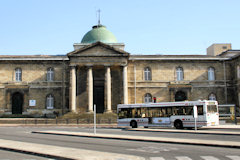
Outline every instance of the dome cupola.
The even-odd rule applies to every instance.
[[[117,43],[117,40],[115,36],[109,31],[108,31],[104,25],[99,24],[94,26],[93,25],[92,30],[91,30],[85,34],[83,38],[82,39],[81,43],[94,43],[99,41],[105,43]]]

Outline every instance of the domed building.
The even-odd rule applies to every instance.
[[[81,42],[82,43],[93,43],[97,42],[108,43],[117,43],[117,40],[115,36],[109,31],[108,31],[104,25],[98,24],[100,25],[97,25],[93,26],[91,31],[87,32],[84,36]]]
[[[96,104],[98,113],[112,112],[116,112],[117,104],[128,104],[158,102],[181,101],[187,100],[192,101],[203,99],[217,100],[219,104],[234,104],[239,107],[240,95],[239,83],[240,75],[240,50],[231,50],[231,44],[214,44],[207,49],[207,55],[132,55],[124,50],[124,44],[118,42],[116,37],[104,26],[100,24],[94,26],[83,37],[80,43],[73,44],[75,50],[63,56],[44,56],[40,55],[24,56],[0,56],[0,115],[7,114],[23,114],[37,116],[46,116],[56,114],[64,114],[68,112],[75,112],[84,113],[93,111],[93,105]]]

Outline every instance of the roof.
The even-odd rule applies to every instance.
[[[106,27],[100,24],[98,25],[96,25],[92,27],[92,30],[91,30],[85,34],[83,38],[82,39],[81,43],[94,43],[98,41],[105,43],[117,43],[117,39],[116,38],[113,34],[113,33],[107,30]]]
[[[69,56],[75,56],[77,53],[82,52],[89,49],[94,47],[97,46],[101,46],[108,49],[112,50],[123,55],[127,56],[131,55],[129,53],[123,50],[119,49],[116,48],[110,45],[103,43],[99,41],[94,43],[93,43],[83,47],[83,48],[78,49],[71,52],[66,55]]]
[[[55,60],[53,61],[59,60],[63,61],[64,60],[69,60],[68,57],[64,55],[65,56],[61,55],[0,55],[0,60]]]
[[[130,60],[227,60],[230,58],[216,56],[202,55],[130,55],[129,61]]]

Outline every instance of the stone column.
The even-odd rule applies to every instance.
[[[76,112],[76,66],[71,66],[70,77],[71,82],[70,91],[70,108],[72,112]]]
[[[92,67],[88,67],[88,112],[93,112],[93,78]]]
[[[105,76],[106,84],[107,98],[107,105],[106,112],[112,112],[111,107],[111,73],[109,65],[107,68],[106,66],[106,71]]]
[[[127,74],[127,66],[123,66],[123,94],[124,104],[128,104],[128,89]]]

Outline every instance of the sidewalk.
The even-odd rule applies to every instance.
[[[184,129],[182,130],[178,129],[164,128],[128,128],[125,130],[131,131],[135,131],[152,132],[163,132],[180,133],[191,133],[196,134],[194,133],[201,134],[208,134],[225,135],[239,135],[240,137],[240,131],[240,127],[229,126],[226,128],[211,128],[213,127],[209,128],[210,127],[206,128],[202,128],[195,131],[194,129],[192,130],[188,130]],[[213,130],[209,130],[212,129],[239,129],[239,130],[233,131],[225,131],[217,130],[219,131]]]
[[[66,136],[70,136],[85,137],[94,138],[113,139],[127,140],[140,141],[154,142],[167,143],[185,144],[194,145],[199,145],[210,146],[221,147],[240,148],[240,144],[239,142],[227,141],[206,140],[196,139],[189,139],[175,138],[155,137],[137,136],[125,135],[105,134],[95,134],[80,132],[60,131],[53,131],[49,130],[51,131],[35,131],[31,133],[45,134],[49,134]]]
[[[144,160],[144,158],[142,157],[127,155],[113,153],[94,151],[74,148],[64,147],[60,147],[51,145],[47,145],[31,143],[8,140],[6,140],[0,139],[0,148],[4,149],[5,150],[34,154],[35,155],[44,156],[49,158],[69,160],[120,160]]]

